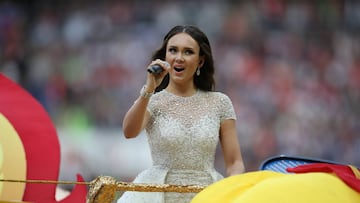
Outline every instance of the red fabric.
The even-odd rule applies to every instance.
[[[0,73],[0,112],[6,117],[16,130],[22,142],[25,151],[27,168],[26,180],[57,180],[60,168],[60,145],[56,130],[51,119],[45,110],[38,101],[34,98],[23,88]],[[36,184],[31,183],[26,184],[23,201],[42,203],[51,203],[56,202],[55,197],[56,189],[57,185],[53,184]],[[87,188],[83,185],[78,185],[69,197],[59,202],[74,203],[79,203],[86,202],[86,194]],[[83,181],[82,176],[77,179]]]
[[[333,173],[341,179],[349,186],[358,192],[360,192],[360,179],[356,177],[354,173],[350,167],[346,165],[335,164],[323,163],[314,163],[310,164],[306,164],[291,168],[287,168],[287,172],[301,173],[314,172],[318,172]]]

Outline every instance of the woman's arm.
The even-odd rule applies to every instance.
[[[162,66],[164,71],[158,74],[147,73],[146,85],[142,88],[142,93],[147,93],[148,95],[141,94],[137,100],[133,104],[125,115],[123,122],[123,133],[126,138],[133,138],[137,136],[144,128],[149,120],[150,114],[147,110],[147,106],[151,95],[163,79],[167,73],[170,66],[167,62],[157,59],[152,61],[149,67],[156,64]]]
[[[245,172],[245,169],[241,153],[241,151],[237,135],[236,125],[236,121],[232,119],[227,119],[229,120],[226,120],[221,123],[220,132],[220,140],[225,162],[226,170],[228,176],[239,174]]]
[[[149,112],[147,110],[147,106],[149,102],[149,98],[146,98],[140,95],[138,99],[133,104],[125,115],[123,122],[123,132],[125,137],[128,138],[133,138],[137,136],[144,128],[148,121],[150,116]],[[146,88],[143,90],[147,92]]]

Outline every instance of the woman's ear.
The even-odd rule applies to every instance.
[[[203,56],[202,56],[199,61],[198,69],[199,68],[200,68],[204,65],[205,61],[205,57]]]

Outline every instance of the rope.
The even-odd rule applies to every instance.
[[[89,185],[92,183],[88,182],[83,182],[65,181],[61,181],[43,180],[23,180],[5,179],[0,179],[0,182],[5,182],[22,183],[29,183],[46,184],[59,184],[76,185]]]
[[[63,181],[43,180],[24,180],[4,179],[0,179],[0,182],[8,182],[40,184],[56,184],[79,185],[86,185],[91,186],[87,195],[87,203],[111,203],[114,199],[116,191],[126,191],[149,192],[167,192],[190,193],[197,193],[204,189],[206,186],[192,185],[182,185],[160,184],[144,184],[123,182],[115,180],[113,177],[107,176],[99,176],[94,180],[90,182]]]

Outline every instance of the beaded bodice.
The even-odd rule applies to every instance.
[[[165,90],[163,90],[152,97],[149,104],[148,109],[151,115],[150,121],[146,127],[153,161],[154,165],[157,165],[171,169],[177,169],[204,170],[209,168],[213,168],[216,148],[219,138],[220,122],[225,119],[235,119],[236,117],[231,101],[226,95],[218,92],[211,92],[197,91],[197,93],[189,97],[183,97],[175,95]]]

